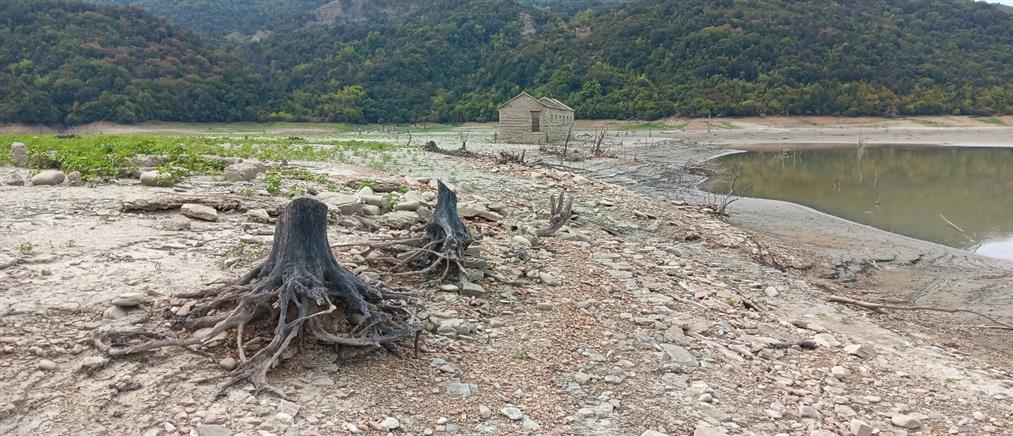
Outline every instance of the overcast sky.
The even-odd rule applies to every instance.
[[[989,0],[990,3],[999,3],[1011,6],[1013,6],[1013,0]]]

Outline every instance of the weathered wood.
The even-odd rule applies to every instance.
[[[282,206],[276,199],[264,199],[228,196],[182,195],[180,196],[169,196],[150,199],[141,199],[125,201],[121,206],[121,212],[156,212],[177,209],[186,204],[198,204],[214,208],[219,211],[237,211],[242,212],[253,209],[266,209],[269,213],[278,211]]]

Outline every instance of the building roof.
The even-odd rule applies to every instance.
[[[569,111],[573,111],[575,110],[558,100],[546,97],[542,97],[541,99],[536,99],[526,92],[522,92],[496,107],[500,109],[517,99],[521,97],[527,97],[539,103],[543,106],[554,109]]]

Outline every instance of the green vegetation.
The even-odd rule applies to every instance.
[[[671,125],[659,122],[647,122],[645,123],[631,124],[618,126],[615,130],[622,131],[632,131],[655,130],[684,130],[687,124],[683,123],[676,125]]]
[[[929,120],[923,120],[919,119],[917,120],[913,120],[917,123],[924,126],[931,127],[940,127],[945,126],[945,123]]]
[[[1007,126],[1007,124],[1001,120],[997,118],[993,117],[988,117],[990,118],[982,118],[978,120],[981,121],[985,123],[991,124],[999,126]]]
[[[217,137],[140,135],[107,136],[103,135],[62,138],[54,136],[18,136],[0,135],[0,144],[22,142],[28,145],[30,165],[36,168],[54,168],[69,172],[80,171],[84,180],[107,180],[137,169],[139,156],[164,156],[166,161],[157,168],[173,181],[177,181],[191,173],[205,173],[222,171],[224,162],[213,157],[253,158],[268,161],[293,160],[330,160],[343,159],[345,152],[367,155],[378,154],[385,155],[398,147],[390,143],[358,141],[326,141],[312,142],[302,139],[284,139],[268,138],[260,139]],[[10,164],[10,153],[0,153],[0,163]]]
[[[404,0],[351,1],[334,23],[318,23],[311,12],[325,0],[246,1],[232,0],[103,0],[140,6],[205,35],[219,45],[216,51],[195,36],[137,10],[113,6],[90,6],[71,0],[0,0],[0,121],[75,124],[96,121],[322,121],[356,123],[453,123],[495,120],[497,105],[522,90],[561,99],[576,109],[579,118],[657,119],[669,116],[828,115],[906,115],[957,114],[989,116],[1013,111],[1013,15],[985,3],[958,0],[893,0],[882,2],[759,0],[692,1],[688,0],[581,1],[573,0]],[[253,32],[264,27],[276,33],[257,42],[221,36],[232,31]]]

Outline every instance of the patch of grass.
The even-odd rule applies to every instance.
[[[31,242],[22,242],[18,247],[18,253],[22,256],[26,256],[32,253],[34,248]]]
[[[938,121],[926,120],[919,119],[917,120],[913,120],[917,123],[924,126],[931,127],[941,127],[945,126],[945,123],[939,122]]]
[[[285,169],[282,175],[295,179],[304,181],[313,182],[326,186],[328,190],[334,191],[339,189],[340,186],[332,180],[328,179],[326,175],[312,172],[312,171],[299,168],[297,169]]]
[[[681,127],[677,126],[674,126],[660,122],[645,122],[641,123],[619,126],[614,130],[623,131],[631,131],[654,130],[661,130],[684,129],[687,124],[682,124]]]
[[[713,126],[722,129],[737,129],[740,127],[738,126],[726,121],[720,121],[712,123]]]
[[[525,349],[521,348],[516,350],[512,353],[512,356],[516,359],[524,359],[527,357]]]
[[[270,195],[275,196],[280,195],[282,183],[282,179],[280,173],[276,170],[273,170],[266,172],[263,178],[264,180],[265,188]]]
[[[79,171],[85,180],[108,180],[119,176],[120,172],[136,170],[138,165],[133,158],[141,155],[162,156],[167,159],[162,168],[173,178],[181,178],[190,173],[211,173],[221,171],[223,163],[220,159],[210,159],[211,156],[224,157],[253,158],[267,161],[296,160],[320,161],[341,159],[347,151],[363,157],[396,149],[398,145],[373,141],[314,141],[298,138],[236,138],[217,136],[105,135],[92,135],[69,138],[59,138],[54,135],[35,136],[13,135],[0,135],[0,144],[23,142],[28,146],[30,165],[35,168],[56,168],[66,172]],[[0,164],[10,164],[9,154],[0,152]]]
[[[979,121],[989,124],[995,125],[998,126],[1008,126],[1005,122],[995,117],[989,117],[987,118],[979,118]]]

